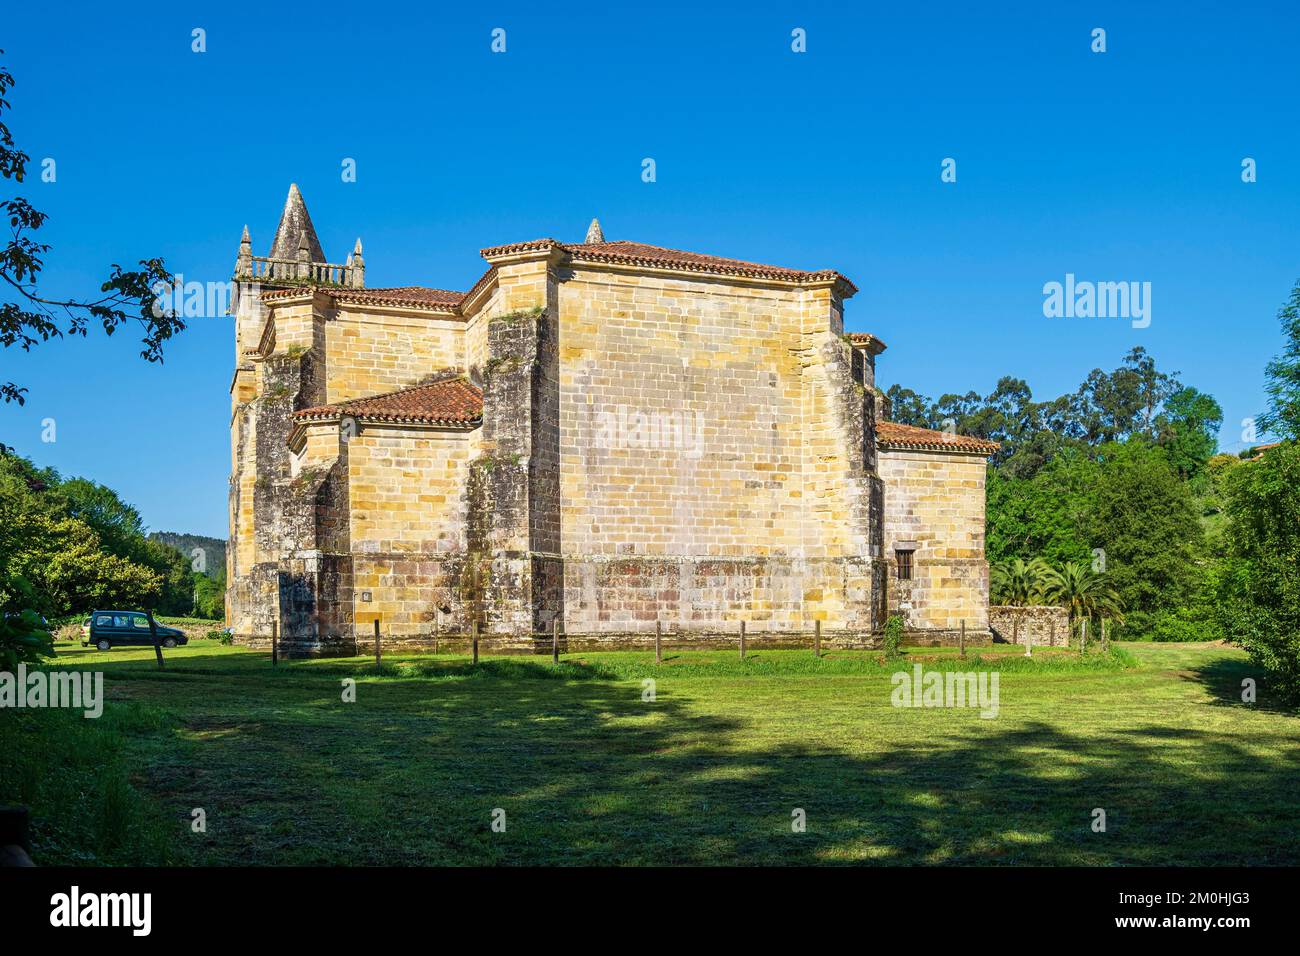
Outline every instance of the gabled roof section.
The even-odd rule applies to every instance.
[[[998,442],[885,421],[876,424],[877,443],[883,449],[921,450],[983,455],[988,456],[997,452],[1001,447]]]
[[[365,421],[470,427],[481,423],[483,408],[482,392],[463,377],[456,376],[387,393],[349,401],[298,410],[294,415],[295,420],[302,422],[349,417]]]
[[[302,196],[296,184],[291,184],[286,202],[269,255],[273,258],[293,260],[297,258],[301,240],[305,235],[311,261],[322,263],[326,261],[323,251]]]
[[[481,249],[482,256],[488,260],[519,253],[557,249],[576,261],[588,261],[637,266],[659,267],[698,273],[738,276],[792,282],[839,282],[844,285],[846,296],[855,294],[857,287],[839,272],[832,270],[807,271],[756,263],[710,255],[666,248],[632,241],[586,242],[578,244],[566,244],[548,238]]]

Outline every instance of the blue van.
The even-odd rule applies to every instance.
[[[115,646],[152,646],[153,642],[148,616],[140,611],[96,610],[91,615],[89,633],[83,641],[83,646],[95,645],[98,650],[106,651]],[[164,647],[171,648],[188,643],[188,638],[182,630],[155,624],[159,642]]]

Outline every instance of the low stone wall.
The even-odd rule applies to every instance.
[[[989,606],[989,623],[995,641],[1002,643],[1018,643],[1023,646],[1027,640],[1034,646],[1069,646],[1068,612],[1065,608],[1054,606]]]
[[[908,628],[904,630],[903,646],[933,647],[948,646],[956,647],[963,643],[961,628]],[[968,627],[964,636],[964,644],[971,647],[988,646],[998,641],[990,630]]]

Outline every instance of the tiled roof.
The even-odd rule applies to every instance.
[[[665,268],[697,273],[729,275],[794,282],[838,282],[846,286],[847,296],[856,293],[856,286],[839,272],[832,270],[805,271],[625,241],[567,244],[546,238],[482,249],[480,254],[490,259],[517,253],[557,249],[573,260]],[[362,289],[308,284],[263,292],[261,297],[268,302],[291,298],[319,291],[340,302],[364,305],[380,305],[424,309],[443,312],[457,312],[462,303],[490,281],[496,270],[493,264],[467,293],[416,286]]]
[[[297,411],[294,417],[299,420],[321,420],[345,417],[374,421],[466,426],[477,424],[482,418],[483,400],[481,391],[462,377],[455,377],[387,393],[330,405],[318,406]]]
[[[384,288],[356,289],[328,286],[305,286],[275,290],[263,293],[263,300],[272,300],[300,295],[306,292],[320,291],[341,302],[360,304],[417,307],[449,311],[459,304],[466,293],[415,286]]]
[[[567,244],[547,238],[537,240],[482,249],[480,254],[489,259],[511,254],[555,248],[567,253],[572,259],[632,265],[657,266],[695,272],[734,275],[797,282],[842,281],[854,293],[857,287],[843,275],[833,270],[806,271],[756,263],[626,241]]]
[[[994,454],[1002,447],[996,442],[886,421],[877,422],[877,441],[880,446],[888,448],[931,450],[988,455]]]
[[[1254,446],[1251,450],[1255,454],[1247,461],[1257,461],[1262,459],[1265,451],[1281,446],[1281,442],[1272,442]]]

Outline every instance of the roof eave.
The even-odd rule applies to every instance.
[[[978,447],[974,446],[963,446],[960,442],[944,443],[932,443],[885,441],[877,440],[877,446],[884,451],[913,451],[936,452],[944,454],[974,456],[986,458],[990,457],[997,453],[1001,447],[999,443],[990,442]]]
[[[330,409],[315,414],[307,415],[295,412],[294,419],[295,423],[303,425],[338,423],[345,418],[362,423],[396,424],[471,431],[483,424],[481,417],[474,419],[433,419],[415,416],[399,416],[349,412],[337,409]]]

